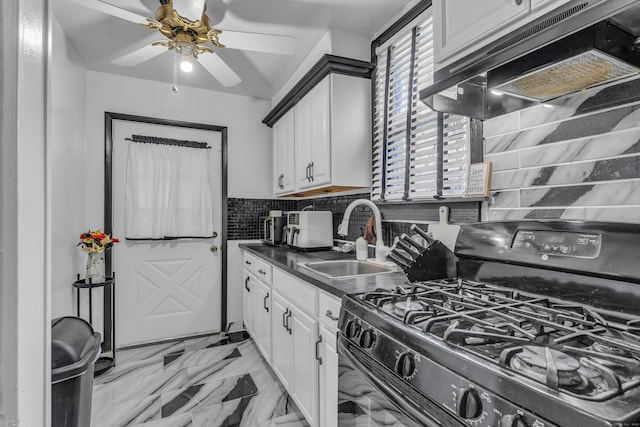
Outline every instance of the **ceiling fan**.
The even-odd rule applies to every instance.
[[[213,29],[209,18],[206,14],[206,0],[160,0],[155,19],[149,18],[100,0],[69,0],[73,3],[159,31],[167,39],[154,41],[111,61],[114,64],[124,66],[135,66],[167,51],[175,51],[180,57],[180,68],[187,73],[193,69],[193,62],[197,62],[226,88],[241,83],[241,78],[215,53],[215,49],[228,48],[239,49],[285,55],[292,55],[296,48],[295,38],[287,36]]]

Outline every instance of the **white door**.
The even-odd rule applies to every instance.
[[[206,239],[187,239],[151,241],[124,241],[124,212],[126,167],[129,138],[134,134],[203,142],[210,146],[209,154],[213,195],[214,229],[220,237],[222,223],[221,212],[222,194],[221,177],[222,165],[220,132],[118,120],[113,120],[113,235],[122,241],[112,248],[113,270],[116,274],[115,299],[116,347],[213,332],[221,331],[221,251],[211,251],[212,245],[221,246],[221,237]]]

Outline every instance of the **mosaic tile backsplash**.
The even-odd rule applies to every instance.
[[[353,241],[362,234],[366,225],[372,214],[371,210],[365,206],[357,206],[353,211],[349,221],[349,234],[346,238],[337,235],[337,228],[348,205],[356,199],[369,199],[369,192],[346,196],[338,196],[308,200],[232,199],[228,199],[228,240],[250,240],[263,238],[262,225],[270,210],[296,211],[306,208],[321,211],[327,210],[333,212],[334,239],[341,239]],[[409,228],[413,221],[401,222],[385,222],[383,212],[383,239],[386,244],[390,244],[394,237],[409,232]],[[424,207],[415,206],[417,219],[424,216]],[[438,205],[432,205],[430,209],[437,211]]]

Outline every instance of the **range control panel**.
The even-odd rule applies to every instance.
[[[538,231],[526,231],[520,230],[516,232],[511,248],[527,252],[544,255],[553,255],[580,258],[597,258],[600,252],[601,244],[601,235],[570,232]]]

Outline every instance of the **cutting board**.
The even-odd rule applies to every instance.
[[[439,240],[450,250],[454,251],[456,240],[460,229],[459,225],[448,224],[449,214],[449,208],[445,206],[441,206],[439,209],[439,223],[431,224],[428,225],[428,232],[434,239]]]

